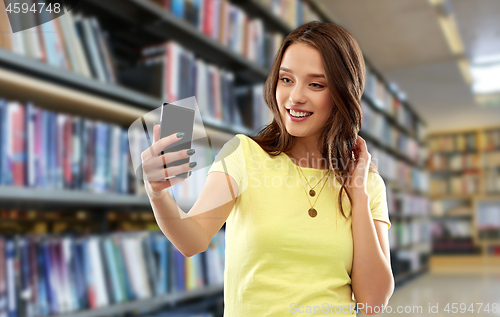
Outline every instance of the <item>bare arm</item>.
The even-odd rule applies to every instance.
[[[394,281],[390,261],[390,255],[388,239],[388,231],[386,223],[378,220],[373,220],[370,214],[369,197],[354,202],[352,214],[352,225],[354,245],[354,254],[353,265],[351,275],[352,288],[358,303],[360,303],[360,310],[366,315],[374,315],[373,310],[375,306],[387,306],[389,299],[393,293],[394,289]]]
[[[228,217],[235,203],[238,192],[238,188],[235,180],[230,176],[222,172],[213,172],[208,174],[206,183],[200,195],[186,217],[181,219],[179,212],[183,212],[166,189],[159,193],[152,192],[150,186],[146,185],[146,188],[157,223],[164,234],[183,255],[189,257],[206,250],[210,241],[220,229]],[[233,193],[230,192],[229,184],[230,182]]]
[[[200,195],[191,209],[187,214],[177,205],[167,189],[185,180],[184,178],[175,177],[165,180],[169,175],[177,175],[191,170],[187,163],[179,166],[174,166],[164,169],[164,165],[190,156],[184,150],[172,153],[168,153],[158,156],[165,147],[179,140],[175,135],[168,136],[159,140],[160,125],[154,125],[154,141],[150,148],[142,153],[143,169],[147,177],[144,183],[157,222],[161,230],[172,243],[184,256],[189,257],[206,250],[211,240],[220,229],[228,217],[235,203],[238,192],[237,182],[230,176],[222,172],[213,172],[208,175],[205,185]]]

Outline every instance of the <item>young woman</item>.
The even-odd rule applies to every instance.
[[[254,137],[238,134],[222,148],[208,172],[206,183],[199,197],[187,215],[182,217],[175,202],[166,189],[184,180],[176,177],[165,181],[166,177],[191,170],[187,164],[163,170],[163,164],[190,156],[185,151],[159,156],[160,150],[179,140],[175,134],[158,140],[159,126],[154,126],[155,143],[143,155],[143,168],[149,180],[145,184],[156,219],[161,229],[178,250],[188,257],[206,250],[209,242],[226,222],[226,262],[224,280],[225,317],[288,316],[297,313],[319,314],[334,313],[338,316],[356,316],[355,303],[364,314],[371,315],[381,312],[380,308],[387,305],[394,288],[389,252],[388,231],[391,225],[388,215],[385,183],[377,172],[363,139],[358,136],[362,121],[361,99],[365,78],[365,65],[359,46],[350,33],[334,24],[315,21],[302,25],[287,36],[279,49],[264,88],[264,98],[275,119]]]

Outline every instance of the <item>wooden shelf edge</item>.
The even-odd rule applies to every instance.
[[[217,285],[184,292],[172,293],[150,298],[116,304],[114,305],[70,313],[61,314],[50,316],[53,317],[105,317],[147,308],[148,309],[168,304],[173,304],[179,301],[205,296],[213,295],[223,292],[223,285]]]
[[[111,100],[107,98],[94,95],[88,92],[83,92],[76,89],[49,82],[16,72],[0,68],[0,92],[3,96],[12,98],[14,100],[20,100],[19,95],[24,95],[24,103],[29,101],[48,109],[78,115],[86,116],[98,120],[105,120],[119,124],[127,125],[154,109],[146,109]],[[203,123],[206,133],[214,135],[217,142],[222,143],[226,142],[237,133],[241,133],[250,135],[254,132],[243,127],[236,127],[223,123],[211,118],[207,118]],[[195,125],[195,135],[200,136],[202,132],[201,125]],[[25,95],[28,90],[29,95]],[[159,99],[157,104],[161,103]]]
[[[66,205],[68,204],[80,207],[149,207],[150,203],[147,196],[131,195],[115,193],[94,193],[80,190],[58,189],[35,188],[8,186],[0,186],[0,200],[3,202],[17,202],[21,204],[31,203],[40,204],[44,204],[48,203]]]

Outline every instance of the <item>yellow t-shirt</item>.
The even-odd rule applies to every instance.
[[[329,314],[337,316],[356,316],[354,297],[351,288],[351,273],[353,254],[353,244],[349,201],[344,193],[343,205],[347,220],[340,213],[337,202],[339,186],[338,182],[328,181],[318,198],[318,194],[325,179],[315,187],[316,195],[311,198],[305,191],[294,162],[284,153],[274,157],[265,152],[257,143],[245,135],[238,134],[224,145],[207,173],[219,171],[229,174],[237,182],[240,194],[226,222],[226,239],[224,285],[224,317],[287,316],[305,315],[310,316]],[[385,222],[391,227],[388,215],[385,183],[378,174],[370,172],[367,182],[372,217]],[[327,170],[302,168],[311,185],[315,185]],[[317,200],[314,206],[318,215],[313,218],[308,214],[310,205],[307,196],[313,204]]]

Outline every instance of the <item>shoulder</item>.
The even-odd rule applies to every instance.
[[[238,133],[239,134],[235,134],[234,138],[236,138],[242,141],[245,141],[250,138],[248,136],[244,134]]]
[[[385,183],[382,177],[379,173],[370,171],[368,174],[368,182],[369,182],[374,186],[385,186]]]
[[[261,150],[262,152],[262,149],[259,144],[250,137],[244,134],[240,133],[236,134],[234,138],[233,137],[234,142],[239,142],[239,143],[245,154],[256,153],[254,152]]]
[[[379,173],[369,171],[368,175],[367,184],[367,190],[370,197],[374,197],[379,196],[381,192],[385,191],[386,187],[385,183],[383,179],[380,175]]]
[[[234,142],[240,142],[242,148],[245,155],[249,157],[253,157],[257,158],[264,160],[272,157],[260,144],[251,137],[244,134],[236,134],[234,138],[236,141]]]
[[[233,137],[237,139],[243,144],[248,144],[256,141],[254,141],[248,136],[244,134],[240,133],[237,134]]]
[[[236,134],[226,142],[225,145],[228,145],[235,149],[237,148],[241,148],[244,143],[245,145],[248,141],[247,140],[248,137],[246,135],[242,134]]]
[[[245,161],[245,157],[249,155],[252,151],[251,139],[247,136],[243,134],[235,134],[232,138],[227,141],[219,152],[219,157],[226,157],[230,156],[237,157],[241,161]]]

